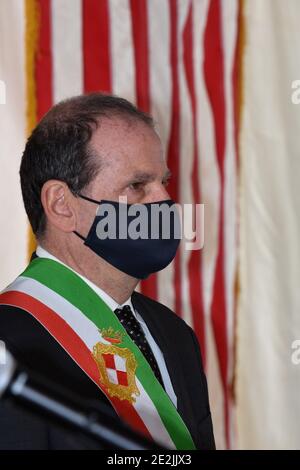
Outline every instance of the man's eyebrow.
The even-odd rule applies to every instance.
[[[136,172],[131,179],[139,182],[149,182],[154,180],[155,179],[155,175],[154,173],[142,172]]]
[[[131,179],[131,181],[146,182],[144,183],[150,182],[155,180],[157,176],[156,175],[155,173],[141,172],[136,172]],[[170,178],[171,176],[171,171],[168,169],[165,173],[163,177],[163,180],[166,180]]]

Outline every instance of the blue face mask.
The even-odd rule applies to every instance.
[[[174,258],[181,239],[181,228],[180,219],[174,201],[168,200],[143,204],[129,204],[103,200],[99,201],[80,195],[80,197],[88,201],[99,205],[95,219],[86,238],[74,230],[74,233],[84,240],[84,244],[99,256],[121,271],[137,279],[145,279],[151,274],[164,269]]]

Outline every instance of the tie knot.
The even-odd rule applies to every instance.
[[[119,318],[120,316],[124,317],[128,316],[133,315],[133,313],[130,306],[128,305],[126,305],[120,308],[115,309],[115,313]]]
[[[133,325],[135,327],[134,328],[138,330],[141,328],[139,323],[136,318],[130,306],[129,305],[125,305],[124,307],[118,308],[114,311],[119,320],[123,326],[127,329],[128,326],[131,330]]]

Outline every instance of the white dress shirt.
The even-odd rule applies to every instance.
[[[157,362],[166,392],[177,409],[177,400],[166,365],[162,352],[155,341],[143,319],[135,309],[132,304],[131,297],[121,305],[117,303],[114,299],[88,279],[75,271],[39,245],[36,250],[37,257],[52,259],[62,264],[74,272],[83,279],[85,283],[89,285],[94,291],[107,305],[113,311],[117,308],[121,308],[126,305],[129,305],[133,313],[140,324]]]

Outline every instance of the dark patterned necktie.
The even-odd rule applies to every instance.
[[[154,355],[150,346],[147,340],[140,324],[134,315],[129,305],[125,305],[124,307],[118,308],[114,311],[118,318],[121,323],[131,338],[141,351],[151,367],[156,377],[162,386],[164,387],[160,371]]]

